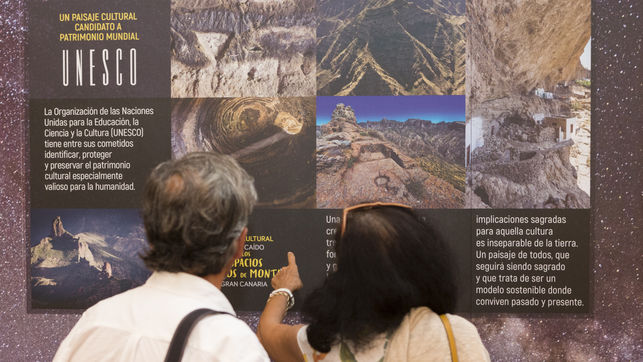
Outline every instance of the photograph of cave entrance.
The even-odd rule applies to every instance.
[[[467,185],[467,206],[473,208],[570,208],[581,209],[590,207],[591,64],[590,58],[591,46],[590,38],[591,26],[590,1],[503,3],[492,6],[486,1],[468,1],[467,86],[466,151]]]

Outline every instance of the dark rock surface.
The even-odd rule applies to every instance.
[[[259,1],[255,0],[237,1],[177,0],[172,2],[171,24],[172,72],[172,97],[206,97],[221,96],[230,97],[253,96],[314,96],[315,52],[315,23],[313,1]]]
[[[231,155],[254,177],[259,199],[259,206],[287,208],[314,207],[315,182],[314,145],[315,98],[250,98],[201,99],[188,99],[175,101],[172,113],[172,148],[175,158],[193,151],[213,151]],[[287,172],[290,182],[284,182],[284,176]]]

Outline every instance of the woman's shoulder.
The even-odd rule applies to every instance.
[[[388,339],[386,334],[377,335],[371,342],[361,348],[357,349],[351,342],[341,342],[333,345],[328,353],[322,353],[317,351],[309,344],[307,336],[307,324],[298,331],[297,340],[301,351],[304,356],[306,361],[322,361],[326,362],[353,361],[378,361],[382,359],[386,350]]]
[[[308,340],[307,331],[309,325],[305,325],[301,328],[300,328],[297,334],[297,342],[300,350],[306,361],[317,361],[323,359],[325,359],[326,355],[325,353],[321,353],[315,350],[310,344]]]
[[[477,327],[470,321],[465,318],[458,315],[452,314],[446,314],[451,325],[455,333],[461,332],[472,333],[478,335]]]
[[[470,321],[457,315],[448,314],[447,316],[451,325],[456,343],[456,347],[460,362],[461,361],[489,361],[490,359],[489,354],[481,339],[476,326]]]
[[[395,334],[391,344],[390,356],[396,356],[388,361],[399,359],[410,361],[416,360],[420,361],[424,358],[439,360],[446,356],[450,356],[449,343],[444,323],[439,315],[426,307],[413,309],[409,312]],[[489,357],[476,328],[471,322],[464,318],[453,314],[446,314],[456,342],[456,350],[461,361],[488,361]]]
[[[423,327],[439,327],[440,330],[444,328],[444,324],[441,318],[442,317],[427,307],[413,308],[406,317],[410,320],[408,321],[412,328]],[[446,315],[454,333],[460,332],[475,332],[477,335],[477,329],[475,325],[467,319],[455,314],[451,314],[447,313]]]
[[[298,330],[297,334],[297,341],[300,349],[304,355],[308,355],[309,352],[314,351],[314,350],[310,344],[309,344],[307,335],[308,323]]]

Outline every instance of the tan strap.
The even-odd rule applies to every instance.
[[[451,353],[451,360],[454,362],[458,362],[458,359],[456,347],[455,340],[451,326],[451,325],[446,315],[447,314],[442,314],[440,315],[439,315],[441,320],[443,324],[448,338],[450,351]]]

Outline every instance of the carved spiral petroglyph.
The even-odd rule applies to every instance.
[[[314,129],[314,98],[223,98],[221,99],[188,99],[175,101],[172,113],[172,141],[173,153],[177,157],[189,152],[200,151],[213,151],[231,155],[254,177],[258,193],[260,206],[285,207],[314,207],[315,166],[314,157],[315,138]]]

